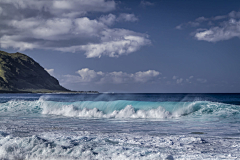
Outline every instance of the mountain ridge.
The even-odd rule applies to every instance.
[[[41,93],[64,92],[71,92],[71,91],[65,88],[60,85],[58,80],[52,76],[38,63],[28,56],[24,54],[18,52],[16,53],[9,53],[2,51],[0,51],[0,93],[20,93],[24,92],[29,93]]]

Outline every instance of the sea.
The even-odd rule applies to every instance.
[[[103,93],[101,94],[0,94],[0,160],[7,160],[71,160],[169,160],[181,160],[190,159],[194,160],[233,159],[240,159],[240,94],[131,94]]]

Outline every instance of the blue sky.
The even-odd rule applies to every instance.
[[[101,92],[127,92],[191,93],[201,93],[240,92],[240,65],[239,61],[240,57],[240,1],[236,0],[154,0],[145,1],[141,0],[122,1],[90,0],[75,0],[61,1],[53,0],[49,1],[29,0],[0,0],[0,50],[11,52],[23,52],[38,62],[52,75],[57,78],[64,87],[74,90],[97,90]]]

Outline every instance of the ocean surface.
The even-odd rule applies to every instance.
[[[86,94],[0,94],[0,160],[51,159],[58,160],[73,159],[96,160],[94,159],[115,160],[138,159],[142,160],[163,159],[173,160],[182,159],[240,159],[240,94],[98,94],[94,95]]]

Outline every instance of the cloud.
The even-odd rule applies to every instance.
[[[38,39],[49,40],[54,40],[65,39],[65,37],[61,35],[69,34],[68,33],[70,32],[72,25],[72,24],[71,20],[67,19],[53,18],[55,19],[51,19],[47,20],[40,24],[35,27],[36,26],[32,26],[31,30],[29,30],[34,38]],[[30,29],[29,27],[25,27],[24,29],[28,28]],[[31,35],[28,36],[31,37]]]
[[[109,26],[114,24],[116,20],[117,19],[115,15],[111,14],[109,14],[107,15],[101,16],[99,19],[99,21],[103,23],[104,24],[108,25]]]
[[[123,14],[120,14],[117,20],[120,21],[124,21],[133,22],[138,21],[138,18],[133,14],[121,13]]]
[[[218,21],[223,19],[230,18],[232,15],[232,17],[236,17],[237,13],[238,12],[232,12],[227,15],[223,15],[212,17],[207,18],[202,16],[197,18],[193,21],[190,21],[186,23],[182,23],[182,24],[176,26],[175,28],[180,30],[181,29],[189,27],[197,27],[203,25],[209,24],[213,24],[212,20],[213,21]]]
[[[184,79],[177,76],[173,76],[172,79],[173,80],[178,84],[183,84],[184,82],[191,83],[192,83],[194,76],[189,76],[188,78]]]
[[[95,36],[97,37],[101,31],[105,29],[106,27],[105,25],[101,23],[96,20],[90,20],[89,18],[85,17],[81,18],[78,18],[74,20],[74,24],[75,24],[74,28],[74,32],[71,34],[78,35],[91,36]]]
[[[3,10],[0,6],[0,16],[2,14]]]
[[[47,1],[31,0],[0,0],[0,4],[5,5],[12,5],[17,9],[28,9],[41,11],[43,10],[50,13],[54,15],[62,15],[66,14],[77,13],[76,12],[80,14],[87,12],[106,12],[110,11],[115,10],[117,4],[113,1],[97,0],[78,0],[80,1],[72,0],[60,0],[62,1],[56,0]]]
[[[183,78],[175,76],[172,77],[172,80],[169,80],[165,77],[158,71],[154,70],[140,71],[133,73],[128,73],[121,71],[106,72],[102,71],[98,71],[92,70],[88,68],[83,68],[75,72],[77,73],[73,75],[65,75],[59,76],[59,77],[61,84],[66,85],[70,85],[74,86],[78,85],[83,87],[84,86],[92,85],[96,86],[113,85],[117,86],[117,85],[121,86],[125,85],[150,84],[154,84],[165,85],[165,84],[174,86],[183,85],[187,86],[188,85],[195,84],[203,83],[201,84],[207,83],[207,79],[201,78],[194,78],[194,76],[190,76],[187,78]]]
[[[117,16],[112,14],[104,15],[99,18],[99,21],[109,26],[113,25],[116,22],[134,22],[138,21],[138,19],[134,14],[122,13],[117,17]]]
[[[192,83],[191,81],[194,77],[195,76],[191,76],[185,80],[187,81],[185,82]]]
[[[131,31],[121,29],[117,29],[115,30],[107,30],[101,34],[103,34],[102,41],[104,42],[97,44],[92,44],[92,43],[84,45],[75,46],[58,48],[57,50],[63,51],[66,52],[74,52],[82,50],[85,51],[85,54],[87,58],[101,57],[103,55],[111,57],[118,57],[122,55],[124,55],[137,51],[141,47],[143,46],[152,43],[145,37],[146,35],[135,33]]]
[[[76,73],[79,75],[65,75],[62,81],[64,82],[62,83],[85,83],[83,84],[90,83],[100,84],[107,83],[121,84],[124,83],[145,83],[150,81],[157,80],[157,78],[162,74],[159,72],[154,70],[142,71],[137,72],[132,74],[130,73],[126,73],[121,71],[117,72],[106,72],[90,70],[89,68],[84,68],[80,70],[79,69]]]
[[[172,78],[173,80],[177,79],[177,76],[173,76]]]
[[[233,11],[229,13],[228,16],[231,18],[240,18],[240,12]]]
[[[197,81],[201,83],[206,83],[208,81],[206,79],[198,78]]]
[[[191,21],[190,21],[187,23],[183,23],[175,27],[176,29],[181,30],[189,26],[192,27],[198,27],[201,23],[201,21],[197,20],[193,22]]]
[[[137,82],[146,82],[150,80],[151,78],[159,76],[161,74],[157,71],[153,70],[147,70],[149,71],[141,72],[142,71],[136,72],[133,76],[134,80]]]
[[[204,17],[200,17],[196,19],[187,23],[179,24],[181,25],[176,26],[176,29],[183,29],[183,28],[188,26],[195,27],[201,26],[201,28],[199,28],[192,34],[197,40],[201,40],[209,42],[216,42],[230,39],[236,37],[240,38],[240,12],[233,11],[226,15],[221,15],[213,17],[208,18]]]
[[[211,19],[214,20],[215,20],[215,21],[227,18],[229,16],[225,15],[222,15],[224,16],[216,16]]]
[[[100,44],[90,44],[82,46],[81,49],[86,51],[85,55],[86,53],[87,58],[99,57],[99,59],[102,55],[106,55],[110,57],[119,57],[120,55],[127,54],[137,51],[140,47],[149,43],[150,43],[149,41],[142,37],[138,36],[133,36],[133,35],[131,36],[125,36],[120,39],[116,40],[117,41],[104,42]]]
[[[142,0],[140,3],[140,5],[144,7],[149,6],[153,6],[155,4],[153,3],[148,1]]]
[[[188,26],[189,25],[193,27],[196,27],[200,25],[200,23],[198,22],[188,22]]]
[[[200,31],[195,34],[195,38],[198,40],[202,40],[210,42],[215,42],[219,41],[226,40],[236,37],[240,37],[240,20],[230,19],[229,21],[225,21],[222,26],[213,27],[209,29],[202,31]]]
[[[81,82],[90,82],[95,78],[98,76],[101,76],[102,74],[102,72],[96,72],[93,70],[87,69],[89,68],[86,68],[82,69],[77,71],[77,72],[80,76],[81,78]]]
[[[9,48],[9,46],[13,47],[15,49],[19,49],[21,51],[25,51],[23,50],[30,49],[39,48],[38,44],[30,43],[22,41],[21,42],[21,37],[17,36],[9,36],[5,35],[1,37],[0,40],[0,44],[1,48]]]
[[[183,82],[183,78],[179,78],[181,79],[177,79],[176,83],[179,84]]]
[[[199,17],[197,20],[192,22],[192,21],[187,22],[189,23],[184,23],[179,25],[175,27],[176,29],[181,30],[184,28],[189,27],[187,26],[193,27],[197,27],[201,24],[201,20],[200,20],[199,21]],[[200,19],[202,19],[202,17],[200,17]]]
[[[176,81],[177,84],[181,84],[183,82],[183,78],[178,78],[178,76],[174,76],[171,78],[175,81]]]
[[[179,30],[183,29],[183,25],[181,24],[175,27],[175,28]]]
[[[54,76],[54,69],[49,69],[45,68],[46,71],[52,76]]]
[[[92,12],[100,12],[104,13],[115,9],[116,5],[115,1],[97,0],[85,0],[77,1],[73,0],[65,1],[66,0],[59,1],[55,0],[49,1],[27,0],[18,0],[20,1],[10,0],[5,1],[0,0],[0,5],[4,5],[4,12],[8,13],[5,15],[0,15],[1,20],[0,25],[1,29],[0,34],[0,48],[13,48],[22,51],[29,49],[44,49],[57,50],[65,52],[78,52],[82,53],[84,52],[87,58],[102,57],[100,56],[118,57],[122,55],[126,55],[134,52],[138,50],[143,46],[151,44],[151,42],[148,38],[148,35],[121,28],[110,28],[116,22],[127,22],[125,21],[134,22],[139,19],[133,14],[122,13],[118,17],[112,14],[102,15],[99,17],[91,18],[87,17],[87,13]]]
[[[207,18],[206,18],[202,16],[202,17],[197,18],[195,21],[200,22],[207,21],[209,19]]]

